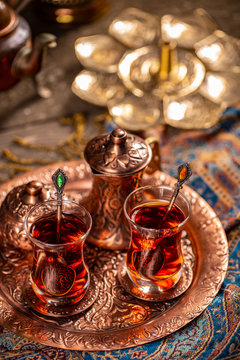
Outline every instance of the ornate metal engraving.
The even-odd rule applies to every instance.
[[[117,277],[118,268],[124,257],[124,251],[114,251],[97,248],[86,243],[85,257],[91,273],[96,275],[98,279],[98,295],[96,300],[90,308],[84,312],[70,317],[46,319],[44,316],[31,313],[26,305],[23,292],[24,282],[31,266],[32,253],[12,247],[2,248],[0,259],[0,323],[11,331],[46,345],[79,350],[110,350],[124,348],[142,344],[158,339],[174,332],[184,326],[200,314],[211,302],[216,295],[223,281],[228,266],[228,248],[225,233],[220,222],[215,213],[205,201],[189,187],[185,186],[183,192],[190,200],[192,208],[192,215],[186,228],[186,233],[184,239],[184,253],[192,267],[194,280],[186,293],[180,296],[175,300],[168,300],[157,303],[147,302],[133,297],[122,288]],[[68,175],[70,180],[65,189],[66,195],[70,200],[82,202],[90,192],[92,184],[92,177],[90,169],[86,162],[80,161],[61,163],[61,167]],[[56,166],[51,165],[23,175],[0,186],[0,202],[8,192],[12,188],[40,176],[43,182],[51,184],[51,176]],[[176,180],[159,171],[150,176],[144,174],[143,179],[144,183],[174,185]]]
[[[44,185],[37,181],[31,181],[25,184],[22,184],[11,189],[3,201],[0,208],[0,216],[1,220],[0,225],[0,237],[6,246],[11,245],[22,248],[26,250],[31,250],[32,247],[26,235],[24,228],[24,221],[25,217],[32,206],[38,202],[43,201],[47,199],[51,196],[51,185]]]
[[[129,244],[129,227],[123,215],[123,204],[128,194],[139,186],[141,181],[143,172],[151,158],[151,148],[144,140],[137,136],[129,134],[123,130],[118,128],[109,133],[103,134],[96,137],[89,141],[85,148],[84,155],[93,172],[94,179],[91,194],[84,204],[91,214],[93,221],[92,229],[88,239],[92,244],[113,250],[126,249]]]
[[[99,173],[107,175],[124,176],[136,173],[144,169],[151,160],[151,149],[143,139],[135,135],[129,134],[125,131],[119,128],[118,128],[109,133],[97,136],[88,142],[85,149],[84,154],[86,160],[91,167],[93,169]]]

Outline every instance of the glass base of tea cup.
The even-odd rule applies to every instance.
[[[168,290],[165,290],[166,286],[166,280],[164,280],[165,286],[158,281],[158,285],[149,280],[142,278],[133,277],[127,268],[125,258],[119,266],[118,274],[118,278],[123,288],[129,293],[135,297],[143,300],[150,301],[163,301],[172,299],[181,295],[188,289],[192,282],[193,277],[193,273],[191,263],[185,261],[180,272],[172,277],[172,279],[169,279],[169,284],[172,284]]]
[[[99,289],[97,278],[91,274],[89,285],[83,297],[77,302],[73,304],[67,304],[60,300],[55,302],[54,301],[48,302],[42,301],[40,297],[36,295],[33,289],[30,278],[28,280],[26,283],[24,293],[24,298],[26,305],[30,307],[31,311],[35,313],[53,317],[66,317],[74,315],[84,311],[88,309],[95,301],[98,295],[98,287]]]
[[[177,284],[181,277],[182,272],[182,268],[177,272],[171,276],[167,278],[156,281],[152,281],[147,279],[146,278],[137,276],[133,273],[126,266],[126,270],[128,274],[128,276],[136,287],[144,293],[150,292],[153,294],[157,293],[161,293],[169,290]]]
[[[31,273],[30,276],[30,283],[33,290],[36,296],[44,303],[55,306],[55,307],[60,306],[71,306],[77,303],[82,300],[82,299],[85,295],[90,283],[90,276],[88,271],[85,279],[86,281],[84,285],[80,291],[74,292],[71,296],[61,295],[55,296],[57,295],[52,294],[49,292],[43,292],[37,285],[32,278]]]

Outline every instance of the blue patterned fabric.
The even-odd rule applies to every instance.
[[[240,111],[236,109],[228,109],[225,113],[226,118],[213,128],[203,131],[199,131],[179,132],[173,131],[162,136],[162,162],[163,170],[173,176],[176,176],[176,166],[180,165],[183,161],[190,161],[193,169],[193,175],[188,183],[195,190],[212,206],[222,222],[223,226],[227,230],[240,221],[240,215],[239,211],[240,207],[240,129],[239,121],[240,115]]]
[[[231,359],[240,359],[240,223],[240,111],[236,109],[228,109],[225,114],[225,119],[213,128],[205,131],[191,131],[187,132],[166,128],[157,129],[161,140],[162,170],[175,177],[177,165],[185,161],[191,161],[193,169],[193,175],[188,184],[194,189],[212,206],[221,220],[223,225],[226,230],[229,243],[230,254],[229,265],[227,275],[219,292],[207,309],[197,318],[180,330],[162,339],[137,347],[115,351],[95,352],[71,351],[44,346],[23,338],[0,327],[0,359],[29,360],[48,360],[52,359],[65,360],[75,360],[79,359],[92,360],[114,360],[139,359],[152,360],[167,359],[175,360],[206,359],[210,360]]]

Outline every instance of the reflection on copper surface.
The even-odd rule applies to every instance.
[[[86,261],[91,272],[97,276],[97,286],[99,294],[96,300],[90,308],[79,315],[62,318],[46,319],[44,315],[40,318],[32,311],[24,300],[23,293],[25,285],[25,280],[28,275],[32,260],[31,252],[23,252],[16,248],[9,248],[8,241],[2,247],[0,257],[0,274],[1,292],[0,323],[11,331],[45,345],[74,350],[82,350],[87,351],[120,349],[143,344],[166,336],[178,330],[200,315],[212,301],[218,292],[226,274],[228,263],[228,246],[225,232],[218,217],[208,204],[195,192],[186,186],[183,191],[190,201],[192,206],[192,213],[187,230],[188,236],[184,238],[185,253],[188,260],[192,265],[194,280],[186,293],[175,300],[152,303],[139,300],[128,294],[118,282],[117,273],[119,265],[124,260],[124,252],[107,250],[86,245]],[[66,198],[78,202],[84,202],[91,190],[93,179],[90,169],[84,160],[69,162],[64,162],[58,165],[68,174],[74,185],[66,188]],[[50,184],[52,175],[55,170],[55,165],[50,165],[19,176],[0,187],[0,202],[13,187],[22,185],[31,180],[40,179],[46,184]],[[145,184],[174,186],[175,180],[164,173],[157,171],[149,176],[144,173],[143,180]]]
[[[128,225],[125,221],[123,210],[123,204],[128,194],[140,186],[142,178],[143,171],[151,160],[151,149],[143,139],[136,135],[128,134],[124,130],[117,128],[110,133],[106,133],[95,137],[88,142],[84,151],[84,157],[89,164],[93,172],[93,176],[94,180],[92,190],[86,202],[85,206],[91,214],[93,222],[91,231],[88,237],[88,241],[97,246],[113,250],[120,249],[127,249],[129,242],[129,229]]]

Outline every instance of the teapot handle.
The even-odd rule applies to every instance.
[[[149,175],[150,175],[154,174],[157,170],[160,171],[161,171],[161,162],[160,145],[159,141],[157,137],[149,137],[145,139],[146,142],[150,147],[152,151],[152,156],[150,161],[148,165],[145,170],[145,172]]]

